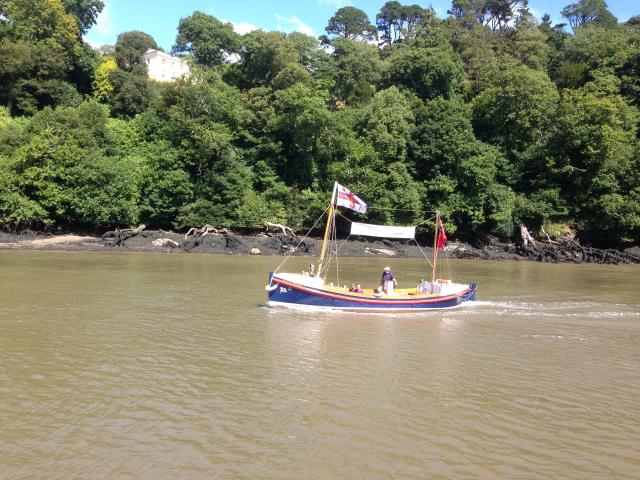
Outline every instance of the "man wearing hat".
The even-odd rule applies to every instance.
[[[397,286],[397,282],[394,276],[391,271],[390,267],[385,267],[382,275],[380,284],[380,288],[385,294],[390,295],[393,293],[393,289]]]

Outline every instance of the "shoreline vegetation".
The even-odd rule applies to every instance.
[[[152,36],[142,31],[121,32],[114,44],[94,48],[83,39],[104,7],[104,0],[0,0],[0,228],[6,231],[100,231],[144,224],[150,229],[180,231],[207,224],[227,227],[237,233],[273,222],[306,232],[326,206],[327,194],[336,180],[372,206],[364,215],[344,211],[339,222],[355,220],[382,225],[417,225],[428,212],[439,211],[450,239],[470,241],[476,247],[461,247],[459,255],[483,255],[488,251],[547,261],[626,261],[615,249],[640,243],[640,15],[617,20],[603,0],[578,0],[561,9],[565,23],[554,24],[547,13],[536,19],[526,0],[452,0],[447,18],[439,17],[434,9],[382,0],[374,19],[353,5],[337,8],[320,37],[258,29],[239,35],[230,23],[199,11],[175,21],[178,32],[170,53],[188,64],[189,74],[168,82],[150,79],[144,52],[161,49]],[[244,251],[245,236],[221,234],[225,247],[203,240],[191,250]],[[130,249],[152,235],[148,232],[115,242]],[[533,242],[519,242],[519,225],[525,225]],[[77,244],[70,240],[36,244],[37,248]],[[500,239],[479,245],[472,239]]]
[[[190,235],[166,230],[148,230],[141,228],[107,232],[101,235],[94,233],[65,233],[57,234],[27,231],[20,233],[0,232],[0,250],[33,250],[180,253],[200,253],[209,254],[282,256],[290,254],[302,239],[294,234],[278,234],[261,232],[237,233],[228,230],[204,235]],[[640,247],[631,247],[623,251],[611,249],[599,249],[581,246],[574,241],[540,242],[526,245],[523,241],[506,243],[494,240],[475,246],[459,241],[448,242],[445,255],[453,259],[471,259],[529,261],[558,263],[640,264]],[[430,259],[432,247],[417,247],[415,242],[359,239],[347,239],[341,248],[341,257],[421,258],[425,255]],[[316,237],[307,237],[293,255],[313,257],[318,255],[322,240]]]

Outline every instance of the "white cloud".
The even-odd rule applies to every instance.
[[[260,28],[253,24],[248,22],[242,22],[236,23],[232,21],[223,19],[220,21],[227,23],[231,23],[235,32],[241,35],[243,35],[252,31],[260,29]]]
[[[113,44],[115,41],[115,37],[113,23],[111,14],[114,0],[104,0],[104,7],[97,17],[96,22],[84,36],[82,39],[95,48],[107,44]]]
[[[313,37],[317,36],[313,29],[308,25],[306,24],[296,16],[287,17],[277,14],[276,13],[276,18],[278,22],[277,27],[278,30],[289,33],[293,31],[297,31]]]
[[[250,32],[258,29],[258,27],[257,26],[253,24],[248,22],[244,22],[234,23],[232,22],[234,30],[237,33],[243,35]]]
[[[111,0],[104,0],[104,7],[98,16],[96,20],[96,24],[93,28],[100,34],[105,36],[111,34],[113,27],[113,23],[110,15],[111,9]]]

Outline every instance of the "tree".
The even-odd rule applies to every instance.
[[[486,0],[482,9],[481,10],[485,18],[485,24],[489,25],[492,30],[503,30],[507,29],[509,25],[522,11],[526,11],[528,6],[528,0]]]
[[[309,87],[312,85],[312,76],[305,68],[298,64],[289,64],[282,69],[274,78],[271,85],[274,90],[280,90],[288,88],[296,83],[300,83]]]
[[[376,16],[376,23],[382,43],[386,44],[390,44],[400,39],[402,34],[403,12],[403,6],[396,0],[386,2]]]
[[[296,83],[290,87],[276,92],[274,98],[275,115],[268,126],[270,133],[280,146],[280,155],[276,167],[277,171],[287,184],[299,186],[303,188],[311,186],[318,171],[318,140],[325,129],[328,121],[328,113],[323,99],[317,96],[307,87],[300,83]]]
[[[253,180],[251,171],[243,157],[243,153],[236,144],[242,144],[248,134],[244,126],[252,114],[244,107],[238,90],[222,81],[220,73],[214,69],[195,68],[190,78],[180,80],[169,86],[154,106],[158,119],[148,118],[152,127],[160,122],[158,137],[168,140],[179,153],[179,158],[189,176],[193,191],[193,201],[179,208],[174,224],[178,227],[206,223],[222,226],[237,226],[237,209],[242,205],[242,199],[251,187]]]
[[[550,48],[547,35],[537,26],[532,16],[523,16],[517,21],[515,31],[511,37],[510,48],[512,55],[530,68],[539,70],[546,71],[550,60]]]
[[[89,44],[82,42],[74,48],[70,57],[70,70],[66,80],[73,84],[81,95],[91,95],[92,91],[92,86],[95,69],[99,63],[99,55]]]
[[[81,99],[78,90],[84,94],[89,93],[95,58],[91,50],[79,42],[78,29],[73,16],[66,13],[60,0],[4,0],[0,7],[0,91],[0,101],[7,105],[12,114],[32,114],[45,106],[68,105],[78,105]]]
[[[376,27],[371,24],[368,17],[364,11],[351,6],[339,8],[334,15],[329,21],[325,29],[327,33],[340,37],[360,41],[374,41],[377,37]]]
[[[300,56],[295,43],[289,41],[286,34],[279,32],[267,32],[260,30],[255,30],[245,35],[242,40],[242,49],[240,61],[237,67],[241,74],[240,84],[246,88],[256,86],[269,85],[274,78],[288,65],[300,62]]]
[[[464,74],[462,64],[456,54],[450,49],[436,48],[411,48],[402,50],[391,58],[387,72],[387,84],[404,85],[423,99],[430,99],[440,96],[449,98],[462,94],[464,79]]]
[[[532,171],[531,163],[539,160],[530,157],[540,143],[544,144],[547,134],[553,127],[559,99],[558,91],[546,73],[531,69],[523,65],[505,64],[494,80],[492,85],[481,92],[473,101],[473,119],[474,129],[479,139],[504,148],[512,169],[503,169],[501,173],[505,181],[522,189],[530,188],[528,182],[538,174],[540,166],[536,164]]]
[[[142,59],[142,55],[149,49],[157,49],[158,47],[153,37],[146,33],[139,31],[128,31],[118,35],[115,47],[115,59],[118,67],[125,72],[132,72],[137,65],[142,65],[146,68]]]
[[[104,0],[62,0],[63,5],[66,13],[73,16],[76,20],[79,38],[81,39],[82,35],[86,34],[91,27],[96,24],[97,18],[104,7]]]
[[[125,161],[136,166],[136,182],[139,187],[140,207],[140,221],[149,226],[170,227],[181,207],[189,203],[193,198],[193,188],[188,174],[179,158],[179,151],[165,141],[157,142],[142,142],[128,152]]]
[[[638,173],[638,143],[637,139],[638,113],[633,107],[629,107],[619,95],[611,93],[609,87],[589,83],[581,90],[565,90],[561,101],[556,132],[552,139],[551,150],[554,154],[550,168],[557,178],[574,218],[579,222],[580,230],[595,240],[611,240],[616,237],[627,239],[637,238],[640,231],[640,207],[639,198],[640,177]]]
[[[413,38],[421,21],[434,13],[431,9],[425,9],[415,4],[414,5],[402,6],[399,1],[387,1],[376,16],[376,22],[377,28],[380,33],[381,43],[389,45],[402,39]]]
[[[146,70],[141,64],[134,71],[129,72],[116,68],[108,72],[108,80],[112,87],[109,97],[109,102],[112,108],[112,112],[118,117],[130,117],[143,112],[148,107],[151,93],[146,75]]]
[[[512,21],[518,16],[520,12],[526,10],[528,4],[528,0],[453,0],[452,7],[448,12],[451,15],[468,29],[472,28],[474,24],[479,24],[484,26],[488,26],[494,31],[498,30],[502,31],[506,30]]]
[[[333,40],[334,50],[333,54],[335,61],[335,84],[334,97],[336,101],[352,104],[358,104],[371,98],[375,91],[374,86],[380,81],[382,68],[378,49],[373,45],[344,38]]]
[[[478,17],[479,12],[477,10],[471,0],[453,0],[450,9],[446,12],[467,29],[471,29],[475,24],[482,24],[481,20]]]
[[[469,105],[464,104],[460,98],[448,100],[440,96],[430,101],[422,102],[414,109],[416,118],[415,122],[416,126],[410,142],[410,156],[415,166],[418,180],[428,180],[439,175],[450,177],[456,177],[463,159],[475,154],[479,149],[477,140],[474,135],[471,119],[471,109]]]
[[[599,70],[609,70],[620,71],[638,49],[634,45],[634,39],[626,33],[624,27],[619,26],[605,27],[594,22],[584,25],[577,29],[574,35],[568,38],[564,43],[562,54],[557,70],[553,72],[557,82],[561,87],[570,88],[578,88],[594,78],[592,72]]]
[[[298,61],[300,65],[304,67],[307,71],[316,73],[323,63],[330,59],[330,55],[322,47],[317,38],[296,31],[291,33],[287,34],[287,41],[298,54]]]
[[[475,96],[483,89],[490,85],[492,80],[497,74],[499,70],[499,62],[501,46],[499,38],[487,28],[479,25],[474,25],[471,29],[463,32],[457,43],[457,49],[463,62],[467,83],[471,96]]]
[[[21,190],[18,184],[20,180],[18,175],[13,170],[13,164],[8,162],[0,157],[0,225],[4,228],[8,227],[15,229],[39,227],[48,220],[46,211],[36,202],[28,198]]]
[[[416,178],[425,184],[423,203],[431,209],[439,208],[447,217],[449,229],[466,235],[489,232],[503,236],[510,236],[513,225],[513,211],[515,196],[511,189],[498,183],[498,170],[504,163],[504,158],[498,149],[482,143],[475,138],[471,121],[471,109],[459,99],[449,100],[440,97],[420,104],[415,109],[416,127],[412,135],[409,155],[416,169]]]
[[[32,43],[48,40],[48,46],[55,50],[71,50],[77,42],[79,31],[74,17],[66,13],[60,0],[6,0],[2,9],[12,36]]]
[[[378,91],[367,106],[361,128],[364,136],[374,148],[382,161],[387,162],[406,160],[408,144],[413,128],[414,116],[408,100],[397,88],[393,86],[387,89]]]
[[[69,59],[65,53],[51,48],[46,42],[29,43],[22,40],[12,41],[5,39],[0,41],[0,99],[7,107],[12,114],[32,114],[46,106],[67,105],[79,105],[81,98],[75,87],[66,80],[70,68]]]
[[[618,73],[621,80],[621,91],[631,103],[632,102],[636,107],[640,108],[640,49],[635,49],[628,57],[623,65],[619,68]],[[636,38],[640,39],[640,27],[635,34]]]
[[[579,0],[579,2],[571,4],[563,8],[561,15],[567,19],[574,32],[578,27],[592,22],[607,26],[615,25],[617,20],[608,9],[606,2],[603,0]]]
[[[70,226],[88,225],[93,226],[128,226],[138,221],[137,188],[129,164],[106,156],[106,108],[93,102],[86,102],[75,108],[44,109],[29,120],[28,135],[24,137],[19,148],[15,148],[9,158],[9,169],[15,176],[13,192],[20,192],[24,201],[18,199],[21,210],[31,209],[33,215],[40,217],[33,220]]]
[[[113,58],[105,58],[95,70],[95,76],[93,86],[94,98],[101,103],[106,103],[114,89],[113,83],[111,82],[110,73],[117,68],[117,64]]]
[[[428,48],[435,47],[443,48],[447,49],[453,47],[452,37],[457,36],[448,29],[448,21],[444,21],[437,18],[435,10],[431,7],[423,9],[417,22],[411,30],[406,29],[407,33],[404,40],[411,40],[411,45],[415,46]]]
[[[181,18],[178,27],[178,33],[175,44],[172,49],[173,54],[188,52],[192,54],[196,62],[205,66],[221,65],[230,55],[240,53],[240,37],[234,32],[232,24],[228,22],[222,22],[215,17],[196,11],[189,17]]]

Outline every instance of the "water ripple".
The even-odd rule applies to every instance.
[[[8,257],[3,253],[0,320],[0,478],[225,478],[323,479],[328,478],[522,478],[533,479],[636,478],[639,471],[640,413],[636,392],[640,391],[640,303],[628,300],[637,270],[619,269],[620,282],[594,300],[574,286],[578,277],[591,276],[587,285],[599,284],[608,270],[551,267],[557,286],[548,292],[546,271],[532,265],[483,263],[484,274],[503,281],[496,293],[486,292],[483,300],[455,311],[396,316],[288,311],[263,308],[262,273],[268,269],[268,259],[198,256],[20,254]],[[528,297],[506,296],[502,290],[523,291],[526,284]]]

